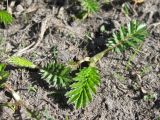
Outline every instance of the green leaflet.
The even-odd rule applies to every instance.
[[[115,33],[113,33],[113,37],[110,39],[109,40],[106,45],[107,45],[108,48],[99,53],[94,56],[90,58],[90,66],[95,66],[95,65],[98,61],[102,59],[102,57],[110,51],[118,52],[122,52],[127,49],[131,47],[136,48],[134,47],[138,47],[138,44],[144,41],[145,39],[148,35],[147,27],[146,24],[142,24],[135,20],[134,20],[129,23],[128,23],[126,27],[122,26],[124,25],[121,26],[119,31]]]
[[[88,14],[97,12],[99,9],[99,3],[95,0],[80,0],[81,4],[83,8]]]
[[[146,24],[141,24],[137,21],[133,20],[135,21],[131,21],[127,26],[127,27],[122,26],[122,28],[121,26],[119,32],[115,33],[113,33],[113,38],[112,38],[108,41],[107,45],[112,51],[121,52],[126,49],[130,47],[135,47],[133,48],[137,47],[137,44],[142,42],[148,34],[146,26]]]
[[[16,65],[22,67],[35,68],[36,68],[36,65],[34,64],[30,61],[22,57],[13,56],[9,58],[8,61],[10,64]]]
[[[71,69],[62,64],[53,63],[49,63],[49,64],[44,67],[45,68],[40,69],[41,78],[46,80],[47,83],[49,83],[49,85],[52,85],[57,88],[66,88],[71,81],[71,79],[70,75]]]
[[[99,87],[100,83],[100,75],[97,69],[93,67],[87,67],[89,68],[85,68],[81,69],[79,73],[78,72],[75,78],[74,77],[75,82],[71,85],[70,84],[71,90],[68,92],[67,92],[65,96],[69,98],[68,103],[70,103],[74,104],[77,109],[79,108],[83,108],[87,106],[85,105],[89,105],[87,104],[92,101],[93,95],[96,94],[96,89],[98,85]]]
[[[4,23],[5,25],[10,24],[12,23],[13,19],[12,15],[6,11],[4,10],[0,10],[0,22]]]

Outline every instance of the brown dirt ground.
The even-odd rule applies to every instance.
[[[148,27],[150,27],[150,34],[146,40],[137,56],[132,60],[131,65],[132,65],[131,69],[126,70],[126,65],[130,57],[134,53],[131,51],[127,51],[123,54],[118,54],[110,53],[100,61],[98,65],[101,72],[101,85],[98,90],[97,94],[94,98],[93,102],[84,109],[78,110],[74,109],[72,105],[67,105],[65,96],[64,98],[65,91],[57,91],[46,87],[45,83],[40,78],[36,71],[17,68],[9,68],[10,74],[8,81],[14,89],[14,90],[18,92],[21,97],[30,108],[40,114],[40,120],[101,120],[160,120],[160,53],[160,24],[155,24],[160,22],[160,0],[145,0],[143,4],[136,5],[130,4],[133,11],[129,17],[125,16],[121,9],[122,4],[127,1],[116,0],[112,0],[112,4],[107,4],[109,5],[102,4],[99,12],[88,18],[82,21],[77,19],[75,20],[71,18],[78,7],[76,7],[75,1],[69,0],[40,0],[30,0],[32,3],[26,2],[28,0],[19,0],[11,9],[15,18],[13,24],[5,27],[1,25],[0,34],[3,39],[0,45],[0,52],[1,56],[0,60],[3,62],[10,56],[16,53],[22,49],[37,41],[40,33],[41,23],[47,16],[51,17],[51,20],[46,24],[49,26],[45,33],[43,38],[39,45],[35,49],[30,52],[25,52],[21,55],[40,65],[44,65],[51,60],[51,54],[50,50],[53,46],[57,46],[58,52],[58,58],[63,64],[70,60],[83,58],[87,56],[92,56],[105,48],[105,42],[111,35],[112,31],[117,30],[121,24],[125,24],[132,19],[138,19],[139,21],[147,23]],[[8,108],[4,107],[0,113],[0,120],[33,120],[23,107],[18,111],[14,112]],[[9,96],[2,91],[0,93],[0,104],[8,101],[13,102],[15,101]],[[145,94],[154,94],[156,97],[152,100],[144,100]],[[104,33],[99,30],[101,25],[105,25],[106,29]],[[23,13],[16,7],[20,4],[23,8]],[[35,91],[30,91],[28,90],[31,86],[35,88]],[[91,40],[86,36],[92,33]],[[33,10],[30,13],[29,10]],[[99,2],[103,3],[102,0]]]

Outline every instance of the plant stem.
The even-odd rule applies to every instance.
[[[114,49],[120,45],[126,42],[126,40],[127,42],[129,38],[133,38],[131,37],[135,34],[134,33],[129,35],[125,38],[123,38],[125,39],[114,46],[106,49],[101,52],[90,58],[90,62],[89,66],[95,67],[97,62],[102,59],[104,55],[105,55],[110,51]]]

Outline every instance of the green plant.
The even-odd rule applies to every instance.
[[[76,108],[82,108],[86,107],[87,104],[92,101],[92,94],[96,94],[96,87],[100,85],[100,77],[99,73],[96,68],[92,67],[86,67],[88,68],[84,68],[81,70],[80,71],[74,79],[74,82],[71,86],[70,84],[71,90],[65,94],[69,98],[68,103],[72,103],[75,104]]]
[[[108,48],[92,57],[89,60],[87,59],[89,63],[89,67],[87,68],[95,67],[97,62],[101,59],[102,59],[103,56],[110,51],[121,52],[131,47],[137,47],[138,44],[144,41],[145,38],[148,34],[145,24],[141,24],[138,22],[134,20],[135,21],[131,21],[127,26],[127,27],[122,26],[119,31],[120,32],[114,33],[113,34],[113,38],[112,38],[108,41],[107,46]],[[85,102],[86,97],[84,97],[85,92],[83,89],[86,87],[83,87],[84,84],[83,82],[85,81],[86,82],[89,78],[93,78],[97,79],[99,75],[94,71],[94,73],[90,72],[89,74],[87,71],[89,69],[85,68],[84,69],[84,70],[81,74],[81,70],[77,75],[82,74],[83,77],[78,77],[79,78],[76,82],[71,85],[71,91],[66,94],[67,97],[69,97],[69,99],[68,103],[72,103],[75,104],[76,108],[80,108],[85,107],[88,102],[89,101]],[[76,87],[78,86],[82,86],[82,87],[80,87],[78,91]],[[99,85],[97,84],[92,84],[92,86]],[[84,76],[88,75],[89,76],[85,77]],[[95,80],[91,80],[92,82]],[[92,92],[90,91],[89,91],[90,93]],[[91,95],[93,94],[88,94]],[[95,75],[97,76],[94,76]],[[75,84],[75,87],[74,86]],[[82,91],[84,92],[81,92]]]
[[[141,43],[143,41],[147,34],[147,31],[144,29],[146,29],[146,25],[144,24],[140,24],[136,21],[134,21],[130,22],[127,26],[127,28],[123,26],[121,26],[119,32],[115,33],[114,31],[113,34],[113,38],[111,38],[108,42],[107,46],[113,50],[117,52],[123,52],[121,51],[125,50],[130,47],[136,48],[138,43]]]
[[[109,39],[108,43],[106,44],[108,48],[92,57],[87,57],[80,61],[65,65],[58,63],[55,59],[53,63],[51,63],[47,64],[47,66],[40,68],[42,67],[37,67],[31,62],[23,58],[19,57],[11,57],[9,60],[10,63],[16,65],[23,67],[29,67],[35,69],[35,68],[39,68],[41,77],[46,80],[49,84],[50,85],[52,85],[57,88],[68,88],[68,86],[70,86],[70,90],[64,95],[68,98],[68,103],[74,104],[76,108],[83,108],[87,106],[92,100],[94,95],[96,94],[97,88],[100,84],[100,75],[98,69],[96,68],[96,64],[100,59],[101,61],[102,57],[110,51],[117,52],[121,52],[129,48],[135,48],[137,47],[139,43],[143,42],[145,38],[148,34],[145,24],[141,24],[135,20],[130,22],[127,26],[128,27],[122,26],[118,32],[114,32],[113,34],[113,38]],[[84,62],[88,62],[88,67],[86,67],[79,69],[79,66]],[[77,72],[75,76],[76,77],[71,78],[70,73],[74,73]]]
[[[5,25],[10,24],[12,23],[13,19],[12,15],[6,11],[4,10],[0,10],[0,22],[4,23]]]
[[[80,1],[83,8],[86,12],[90,14],[90,13],[94,13],[98,11],[99,9],[99,3],[95,0],[82,0]]]
[[[99,9],[100,7],[98,2],[96,1],[98,0],[79,0],[84,11],[80,12],[80,16],[79,14],[80,18],[81,18],[85,19],[86,17],[92,15],[90,14],[96,13]]]
[[[97,54],[91,58],[90,59],[90,64],[91,66],[95,66],[96,63],[106,54],[110,51],[117,52],[121,52],[131,47],[135,48],[137,47],[139,43],[143,42],[145,39],[145,38],[148,34],[146,26],[146,24],[142,24],[135,20],[131,21],[127,26],[128,27],[122,26],[121,26],[119,31],[117,32],[113,32],[113,38],[112,38],[108,41],[107,46],[108,48]]]
[[[57,88],[62,88],[62,87],[64,88],[68,86],[69,82],[71,82],[70,72],[71,70],[70,68],[65,66],[65,65],[57,63],[58,62],[52,62],[54,63],[49,63],[45,66],[43,67],[39,67],[39,68],[40,70],[39,74],[40,74],[42,79],[46,80],[46,82],[50,85],[52,85]],[[38,66],[34,64],[30,61],[22,57],[13,56],[9,58],[8,61],[10,64],[15,65],[22,67],[26,67],[31,68],[33,69],[38,68]]]
[[[42,79],[44,79],[51,85],[52,85],[57,88],[63,88],[61,87],[66,88],[68,86],[71,81],[70,73],[71,69],[62,64],[58,64],[56,62],[52,63],[47,64],[47,66],[46,66],[41,69],[40,68],[40,73],[42,77]]]
[[[13,56],[9,58],[8,61],[10,64],[15,65],[22,67],[34,68],[38,67],[37,66],[33,64],[33,63],[26,59],[22,57]]]

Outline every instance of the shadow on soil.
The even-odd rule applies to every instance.
[[[38,74],[38,70],[37,72],[34,71],[30,72],[31,80],[31,81],[34,85],[35,84],[48,91],[48,93],[51,93],[47,95],[47,97],[52,99],[50,100],[54,102],[52,103],[56,103],[60,106],[58,107],[64,109],[70,108],[68,109],[72,109],[72,107],[67,104],[67,98],[65,97],[65,93],[68,91],[65,89],[60,89],[58,90],[53,87],[49,87],[49,84],[45,82],[45,81],[40,78],[42,77]]]
[[[114,27],[115,29],[114,23],[109,19],[107,20],[103,23],[102,23],[96,32],[94,33],[95,35],[94,39],[89,41],[84,41],[80,46],[80,48],[84,49],[82,48],[86,47],[89,56],[93,56],[98,53],[104,50],[105,48],[106,50],[106,45],[108,38],[110,38],[112,36],[111,32]],[[104,26],[105,27],[105,31],[107,32],[101,32],[100,30],[101,26]],[[107,33],[108,32],[110,33]]]
[[[69,105],[68,106],[67,99],[65,96],[66,90],[56,90],[55,92],[47,95],[48,97],[52,99],[53,103],[58,103],[59,107],[59,108],[64,109],[73,109],[73,107]]]

